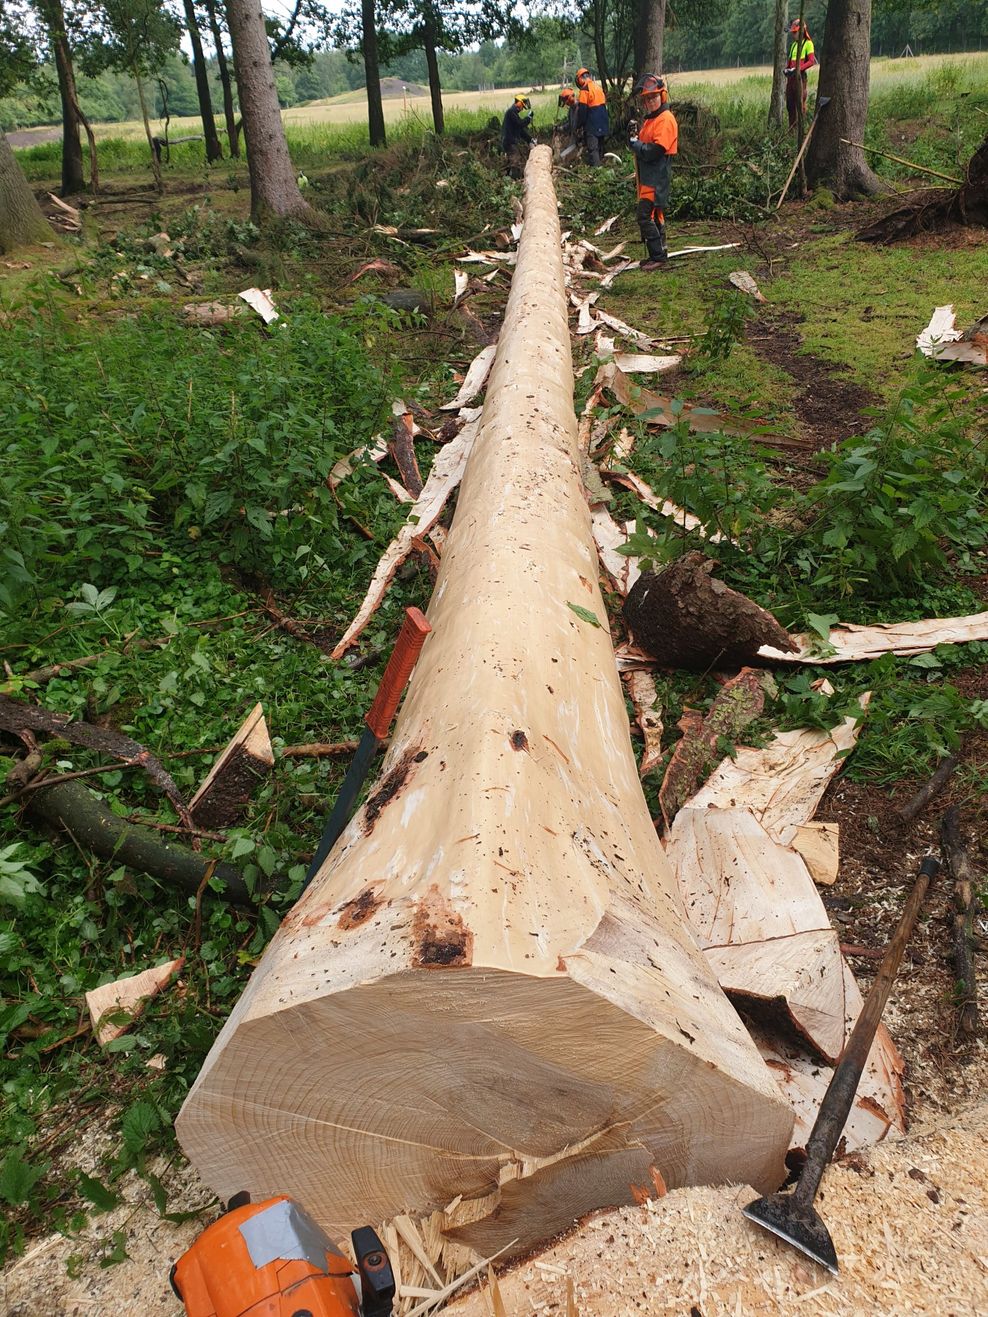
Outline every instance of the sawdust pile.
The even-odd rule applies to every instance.
[[[880,1145],[828,1168],[816,1204],[834,1239],[843,1274],[838,1279],[743,1219],[739,1208],[756,1195],[746,1188],[693,1188],[674,1191],[657,1201],[592,1216],[569,1237],[497,1279],[503,1310],[488,1286],[455,1302],[444,1311],[462,1317],[575,1313],[585,1317],[638,1313],[728,1317],[755,1314],[866,1314],[870,1317],[902,1317],[906,1313],[946,1317],[983,1317],[988,1311],[988,1106],[987,1102],[958,1115],[947,1126],[926,1126],[906,1139]]]

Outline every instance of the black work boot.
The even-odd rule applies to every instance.
[[[643,271],[665,270],[669,268],[669,260],[665,237],[665,224],[656,225],[656,237],[648,243],[648,259],[640,264],[639,268]]]

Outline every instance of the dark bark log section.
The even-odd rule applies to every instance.
[[[702,671],[712,667],[737,667],[756,660],[758,648],[765,643],[790,653],[794,649],[789,635],[771,614],[710,575],[716,565],[696,550],[685,555],[660,573],[643,573],[630,592],[623,608],[624,617],[637,642],[662,665]]]
[[[170,844],[152,833],[127,822],[111,812],[104,802],[79,781],[72,781],[38,789],[30,794],[29,811],[57,828],[65,828],[78,845],[105,859],[149,875],[188,894],[196,895],[208,875],[222,881],[226,898],[238,904],[251,905],[250,897],[240,871],[228,864],[210,860],[183,847]]]

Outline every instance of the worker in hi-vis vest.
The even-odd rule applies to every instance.
[[[629,145],[635,157],[637,216],[641,237],[646,247],[647,257],[639,267],[642,271],[664,270],[669,267],[665,233],[665,211],[669,201],[671,182],[671,161],[678,151],[678,123],[668,104],[668,90],[663,79],[653,74],[645,74],[636,84],[634,90],[641,100],[646,115],[639,126],[634,120],[629,125],[630,136]]]
[[[588,69],[582,68],[576,72],[575,80],[578,90],[577,129],[584,137],[588,164],[594,167],[601,165],[603,144],[609,132],[609,120],[605,94],[600,84],[593,80]]]
[[[817,65],[814,46],[804,21],[800,32],[800,24],[798,19],[791,24],[790,31],[791,40],[785,72],[786,82],[786,103],[790,130],[796,125],[801,102],[803,116],[806,114],[808,90],[807,70]]]

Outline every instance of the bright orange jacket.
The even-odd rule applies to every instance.
[[[606,104],[606,96],[601,86],[591,79],[587,79],[586,83],[579,91],[579,103],[590,109]]]

